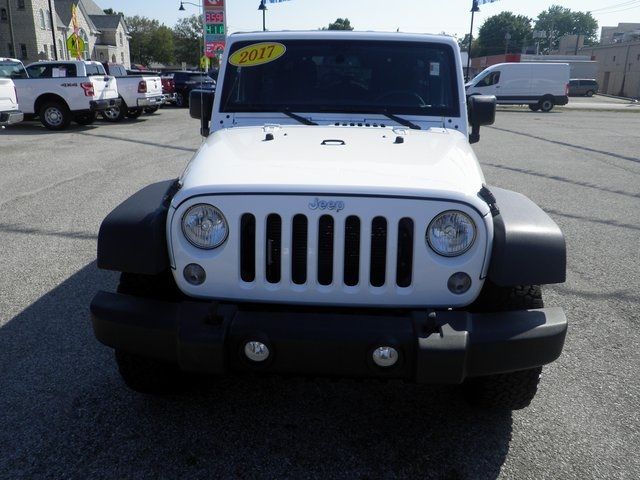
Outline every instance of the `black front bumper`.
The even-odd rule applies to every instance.
[[[258,371],[267,373],[365,377],[400,378],[421,383],[461,383],[465,378],[526,369],[546,364],[557,359],[563,348],[567,327],[565,315],[560,308],[477,314],[461,311],[428,311],[392,312],[382,315],[377,311],[336,311],[287,308],[278,310],[278,306],[251,306],[197,302],[166,302],[101,291],[92,299],[91,310],[94,333],[99,341],[108,346],[144,356],[178,363],[183,370],[219,374]],[[378,346],[393,346],[399,353],[399,361],[392,367],[379,367],[373,362],[372,353]],[[253,363],[244,356],[244,345],[249,341],[259,341],[267,345],[271,354],[265,362]]]
[[[94,112],[98,111],[102,111],[113,107],[120,106],[122,102],[121,98],[112,99],[106,100],[103,99],[90,101],[90,111]]]

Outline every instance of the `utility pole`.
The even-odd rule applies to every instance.
[[[579,33],[575,36],[577,36],[576,41],[574,55],[577,55],[578,53],[579,44],[580,36],[581,34]]]
[[[11,0],[7,0],[6,5],[7,3],[8,21],[9,25],[11,42],[12,52],[11,51],[12,55],[13,58],[17,58],[16,50],[16,46],[12,21],[11,4]]]
[[[56,25],[54,20],[52,0],[48,0],[49,14],[50,19],[49,19],[51,27],[52,32],[52,36],[54,51],[53,55],[55,60],[59,60],[58,53],[56,38]]]
[[[478,6],[478,0],[472,0],[471,17],[471,23],[469,36],[468,53],[467,70],[466,68],[465,80],[467,81],[469,80],[469,76],[471,57],[471,52],[473,36],[473,32],[474,16],[475,12],[479,12],[480,10]]]
[[[509,42],[511,38],[511,35],[508,31],[505,35],[505,56],[508,54]]]

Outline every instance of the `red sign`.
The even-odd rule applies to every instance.
[[[218,10],[213,10],[211,11],[205,11],[205,24],[220,24],[224,23],[224,11],[222,10],[216,11]]]
[[[224,0],[204,0],[204,5],[205,9],[210,8],[220,8],[224,7]]]
[[[221,41],[216,42],[206,42],[205,55],[211,58],[217,55],[221,55],[224,50],[225,46],[225,42]]]

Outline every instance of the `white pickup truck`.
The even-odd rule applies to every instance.
[[[160,392],[184,386],[184,372],[364,377],[462,385],[469,401],[482,406],[516,409],[526,407],[535,395],[542,366],[557,359],[563,348],[568,323],[561,307],[544,307],[540,285],[565,282],[566,256],[564,237],[557,224],[526,196],[487,184],[471,145],[480,139],[480,127],[494,122],[496,100],[494,96],[465,97],[460,51],[453,37],[416,34],[360,32],[272,32],[229,35],[216,91],[192,90],[189,105],[207,138],[180,177],[147,186],[116,207],[102,223],[98,238],[98,267],[122,272],[117,292],[98,292],[90,305],[95,337],[115,350],[119,371],[127,385],[141,392]]]
[[[21,76],[20,70],[15,68],[13,64],[13,59],[0,58],[0,127],[2,127],[23,121],[23,113],[19,109],[16,90],[11,76]]]
[[[104,119],[111,122],[119,122],[126,116],[130,118],[136,118],[140,116],[145,109],[154,108],[157,110],[164,102],[164,97],[162,93],[162,84],[160,76],[148,75],[128,75],[126,69],[123,65],[111,63],[102,63],[108,74],[114,76],[117,82],[118,92],[122,102],[121,105],[110,108],[102,112]]]
[[[13,78],[22,110],[28,119],[38,117],[43,125],[49,130],[64,130],[72,120],[84,126],[93,123],[96,112],[119,104],[116,81],[113,77],[107,76],[101,64],[97,62],[83,61],[44,61],[28,65],[26,69],[27,75],[21,78]],[[13,60],[16,65],[23,65],[17,60]]]

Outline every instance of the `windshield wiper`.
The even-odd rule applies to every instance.
[[[305,125],[317,126],[318,124],[306,118],[291,112],[287,109],[280,110],[280,112],[291,118],[296,120],[301,123]]]
[[[411,129],[421,130],[421,127],[415,123],[411,122],[412,121],[397,116],[384,110],[380,112],[379,113],[396,122],[403,126],[407,127]]]

